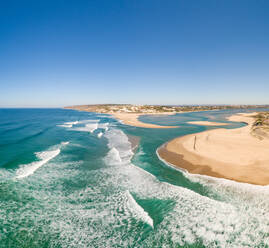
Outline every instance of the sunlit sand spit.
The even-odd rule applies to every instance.
[[[139,116],[144,115],[146,114],[144,113],[113,113],[113,116],[118,119],[122,121],[124,124],[138,127],[149,128],[176,128],[179,126],[163,126],[154,124],[146,123],[142,122],[138,120]],[[162,115],[160,114],[169,115],[173,114],[175,113],[167,112],[169,113],[163,112],[165,113],[157,113],[154,115]]]
[[[221,126],[228,125],[228,123],[213,122],[207,121],[191,121],[186,123],[196,125],[209,126]]]
[[[229,117],[229,121],[243,122],[249,125],[236,129],[217,129],[189,135],[174,139],[163,146],[158,151],[160,157],[169,163],[186,170],[191,173],[224,178],[242,182],[250,183],[260,185],[269,185],[269,138],[260,139],[256,137],[251,133],[253,124],[255,120],[252,116],[253,114],[239,114]]]

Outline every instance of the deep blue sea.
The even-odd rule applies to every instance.
[[[210,111],[179,114],[172,116],[144,116],[139,118],[144,122],[165,125],[178,125],[176,129],[150,129],[134,127],[124,125],[109,115],[62,109],[0,109],[0,247],[22,248],[67,247],[237,247],[269,247],[269,186],[258,186],[209,177],[189,174],[175,169],[160,161],[155,150],[166,142],[176,137],[218,127],[206,127],[187,124],[188,121],[201,120],[217,121],[230,123],[224,128],[239,128],[245,124],[229,122],[224,118],[241,110]],[[131,141],[135,136],[139,143],[136,149],[132,149]],[[244,110],[250,112],[254,110]]]

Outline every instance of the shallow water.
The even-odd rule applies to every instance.
[[[225,117],[237,111],[212,111],[180,114],[173,116],[145,116],[140,119],[151,124],[180,125],[175,129],[148,129],[124,126],[109,116],[61,109],[0,109],[0,247],[269,247],[269,188],[202,176],[185,174],[168,166],[157,158],[156,149],[161,145],[174,137],[213,128],[186,124],[187,121],[202,120],[225,121]],[[140,145],[134,155],[127,134],[140,137]],[[231,123],[226,128],[237,128],[245,124]]]

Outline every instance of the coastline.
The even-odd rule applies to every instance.
[[[140,137],[128,134],[127,136],[129,141],[131,145],[132,152],[135,153],[139,146],[140,141]]]
[[[191,121],[186,123],[194,125],[211,126],[224,126],[230,124],[228,123],[215,122],[205,121]]]
[[[269,155],[268,151],[269,145],[269,139],[260,140],[252,136],[250,132],[254,120],[251,116],[253,114],[239,114],[228,117],[230,121],[243,122],[249,125],[236,129],[225,129],[221,128],[188,135],[176,138],[168,142],[159,148],[157,152],[161,159],[177,168],[185,170],[193,174],[198,174],[228,179],[240,182],[249,183],[259,185],[269,185]]]
[[[165,126],[156,124],[146,123],[139,120],[139,116],[150,115],[174,115],[180,113],[202,112],[205,111],[217,111],[222,109],[199,109],[187,110],[171,111],[167,111],[153,112],[151,111],[133,112],[135,107],[137,111],[140,108],[136,106],[129,106],[128,112],[125,105],[121,106],[122,105],[104,104],[99,105],[83,105],[64,107],[66,109],[70,109],[79,111],[92,112],[96,113],[112,115],[116,119],[122,122],[123,124],[137,127],[148,128],[159,128],[163,129],[172,128],[178,128],[178,126]],[[214,122],[202,121],[190,121],[189,124],[197,125],[212,126],[218,126],[229,125],[226,123]],[[116,108],[118,111],[114,112]]]
[[[171,128],[178,128],[178,126],[163,126],[155,124],[145,123],[138,120],[139,116],[146,115],[172,115],[177,113],[171,112],[164,112],[162,113],[110,113],[113,117],[117,119],[122,121],[123,124],[137,127],[150,128],[160,128],[164,129]]]

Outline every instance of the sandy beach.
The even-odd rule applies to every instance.
[[[191,121],[186,123],[196,125],[209,126],[221,126],[228,125],[228,123],[213,122],[207,121]]]
[[[149,128],[176,128],[179,126],[164,126],[153,124],[145,123],[138,120],[139,116],[144,115],[150,115],[152,114],[140,113],[111,113],[114,117],[122,121],[124,124],[138,127]],[[169,115],[174,114],[176,113],[166,112],[162,113],[154,114],[156,115]]]
[[[260,185],[269,185],[269,139],[258,139],[251,134],[251,127],[254,121],[250,114],[238,114],[230,117],[228,120],[247,123],[248,125],[244,127],[236,129],[217,129],[189,135],[177,138],[167,143],[158,150],[160,157],[171,164],[184,169],[191,173],[211,176],[229,179],[242,182]]]

